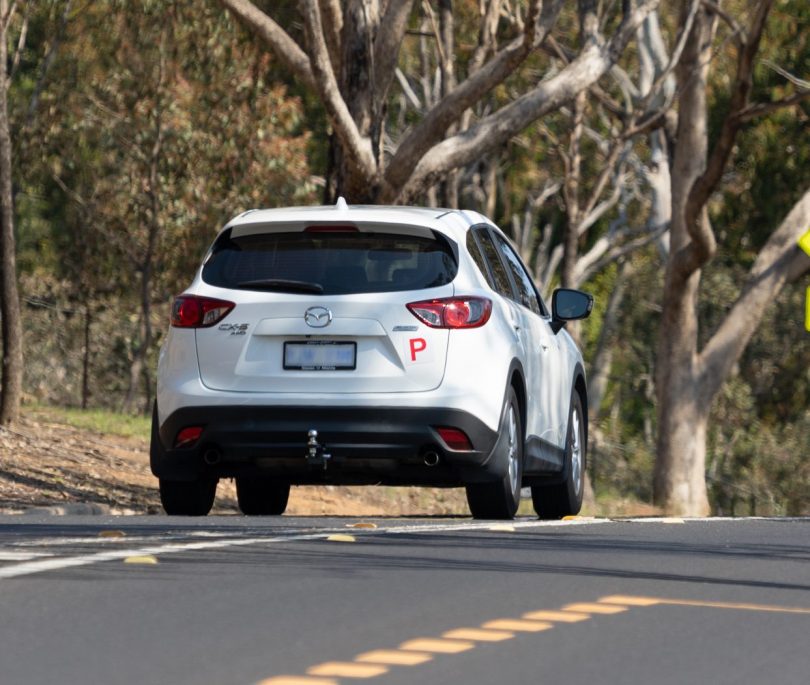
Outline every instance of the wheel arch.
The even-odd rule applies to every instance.
[[[519,404],[521,424],[524,439],[525,440],[527,415],[527,396],[525,378],[523,367],[517,359],[514,359],[510,365],[509,376],[509,380],[507,388],[511,386],[514,391]]]
[[[587,451],[589,428],[589,410],[587,392],[587,386],[584,369],[580,363],[577,363],[575,370],[574,377],[573,389],[579,396],[583,411],[584,433],[584,442]]]

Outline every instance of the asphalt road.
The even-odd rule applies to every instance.
[[[455,519],[427,520],[209,517],[201,520],[159,517],[56,517],[0,516],[0,681],[1,685],[146,684],[286,685],[454,683],[786,683],[806,685],[810,680],[810,520],[570,521],[551,524],[525,519],[510,525]]]

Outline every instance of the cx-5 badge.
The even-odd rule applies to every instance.
[[[319,306],[307,308],[304,316],[304,320],[308,326],[316,328],[322,328],[328,326],[332,320],[332,312],[327,308]]]

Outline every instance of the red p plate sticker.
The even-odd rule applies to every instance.
[[[417,361],[417,356],[420,352],[424,352],[427,348],[427,343],[425,339],[421,338],[410,338],[409,343],[410,359],[413,363]]]

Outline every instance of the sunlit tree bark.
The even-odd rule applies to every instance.
[[[7,425],[18,420],[22,394],[23,360],[20,302],[17,284],[16,251],[14,231],[14,214],[12,184],[12,150],[8,109],[8,88],[9,84],[7,39],[9,26],[14,8],[9,8],[8,0],[0,0],[0,260],[2,266],[0,280],[0,318],[2,322],[2,383],[0,403],[0,424]]]

